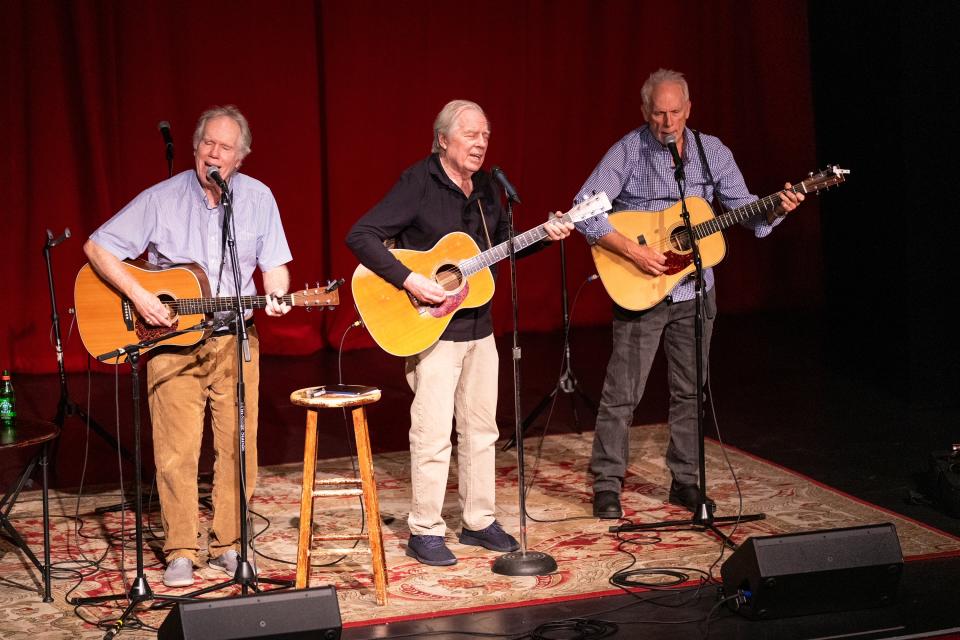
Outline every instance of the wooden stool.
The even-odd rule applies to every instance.
[[[324,548],[324,552],[334,555],[371,553],[377,605],[385,605],[387,598],[387,580],[378,497],[375,481],[368,430],[364,405],[378,401],[381,394],[379,388],[360,395],[347,397],[325,395],[310,397],[314,387],[294,391],[290,397],[292,403],[307,409],[306,429],[295,588],[300,589],[309,587],[310,562],[312,541],[354,541],[363,539],[363,535],[312,535],[314,499],[324,497],[361,496],[368,533],[369,549],[357,548]],[[360,479],[342,477],[316,479],[317,431],[318,410],[325,408],[351,408],[352,414]]]

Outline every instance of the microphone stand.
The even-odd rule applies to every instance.
[[[518,300],[516,272],[516,249],[514,239],[514,224],[512,208],[512,199],[508,193],[506,210],[508,225],[509,262],[511,278],[511,294],[513,317],[512,350],[515,438],[521,445],[517,447],[520,530],[519,551],[507,553],[496,559],[491,569],[494,573],[511,576],[549,575],[557,570],[557,563],[550,555],[540,552],[527,551],[526,526],[524,450],[522,443],[520,393],[520,371],[519,367],[521,355],[518,336]]]
[[[697,396],[696,407],[699,453],[699,463],[698,502],[691,519],[620,525],[610,527],[609,531],[614,533],[631,532],[682,526],[693,527],[710,531],[720,539],[725,546],[735,550],[737,546],[730,538],[717,527],[718,524],[747,522],[764,519],[766,514],[715,517],[712,504],[706,499],[705,435],[703,421],[704,412],[703,407],[704,386],[703,359],[703,306],[704,284],[703,270],[697,235],[692,226],[685,198],[685,176],[682,162],[677,162],[675,173],[681,204],[681,217],[684,223],[695,270],[695,355]]]
[[[172,332],[134,344],[124,346],[112,352],[97,356],[97,360],[104,361],[116,359],[126,355],[126,360],[131,366],[131,393],[133,409],[134,460],[134,492],[136,567],[136,576],[127,593],[122,593],[65,600],[71,605],[82,606],[117,600],[127,599],[129,604],[113,626],[104,636],[104,640],[110,640],[123,629],[128,618],[133,615],[138,605],[149,600],[158,600],[166,602],[189,602],[195,600],[190,596],[157,595],[152,592],[144,571],[142,490],[139,362],[141,351],[165,340],[193,331],[204,331],[207,325],[206,321],[190,328]]]
[[[596,416],[598,410],[597,405],[585,392],[581,387],[572,369],[569,337],[570,333],[570,318],[568,306],[568,296],[566,272],[565,243],[561,242],[560,246],[562,319],[563,323],[564,351],[564,370],[553,390],[544,396],[529,415],[524,420],[521,426],[521,438],[556,396],[560,392],[568,394],[575,427],[577,433],[581,433],[576,403],[576,394]],[[516,437],[512,437],[503,447],[501,451],[507,451],[517,443]]]
[[[60,390],[60,394],[54,423],[62,429],[67,416],[76,416],[88,424],[90,428],[128,461],[133,461],[133,455],[117,441],[118,440],[70,399],[64,363],[63,348],[51,261],[51,249],[70,237],[70,232],[67,228],[61,238],[55,240],[52,233],[48,228],[47,232],[47,239],[43,248],[43,253],[47,271],[49,294],[51,306],[51,321],[54,337],[54,344],[57,361]],[[55,459],[56,449],[55,445],[50,457]]]
[[[185,595],[192,598],[235,585],[240,585],[242,595],[248,595],[248,588],[259,593],[258,582],[289,587],[293,587],[293,581],[258,578],[248,558],[248,511],[246,485],[246,415],[245,388],[243,364],[251,360],[250,350],[244,318],[244,309],[241,291],[241,277],[236,244],[236,237],[231,194],[226,184],[221,184],[221,203],[224,209],[223,231],[226,235],[235,290],[233,300],[234,307],[237,350],[237,385],[236,390],[237,408],[238,466],[240,536],[238,564],[234,576],[227,581],[197,590]]]

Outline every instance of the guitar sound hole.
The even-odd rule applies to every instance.
[[[689,235],[687,234],[687,230],[683,227],[679,227],[672,231],[670,239],[670,244],[673,250],[679,252],[686,252],[690,251]]]
[[[436,282],[447,292],[455,292],[463,285],[463,274],[457,266],[453,265],[444,265],[437,270],[435,277]]]
[[[174,307],[174,303],[176,302],[176,298],[168,294],[161,293],[156,296],[166,305],[168,313],[168,317],[172,320],[176,318],[178,314],[177,313]]]

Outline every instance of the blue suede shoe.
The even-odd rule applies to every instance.
[[[482,530],[475,531],[463,528],[459,536],[459,540],[460,544],[481,546],[490,550],[500,552],[512,552],[519,549],[519,544],[515,538],[505,532],[497,521],[494,522]]]
[[[405,555],[412,557],[421,563],[433,566],[448,566],[456,564],[457,560],[445,544],[443,537],[431,535],[410,535]]]

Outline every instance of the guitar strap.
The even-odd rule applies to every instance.
[[[724,207],[722,203],[716,195],[717,191],[716,185],[709,164],[707,160],[699,131],[691,128],[693,134],[697,143],[698,153],[709,183],[712,189],[713,197],[711,200],[711,207],[715,207],[714,202],[718,203],[722,213],[724,211]]]
[[[215,297],[219,297],[222,280],[222,274],[224,269],[225,261],[227,238],[227,233],[226,228],[222,225],[221,232],[222,237],[221,254],[221,260],[220,264]],[[223,215],[226,215],[225,211]]]
[[[480,215],[483,227],[484,232],[488,245],[488,249],[492,248],[492,244],[487,225],[485,218],[485,213],[484,213],[481,200],[478,197],[477,202],[480,211]]]

